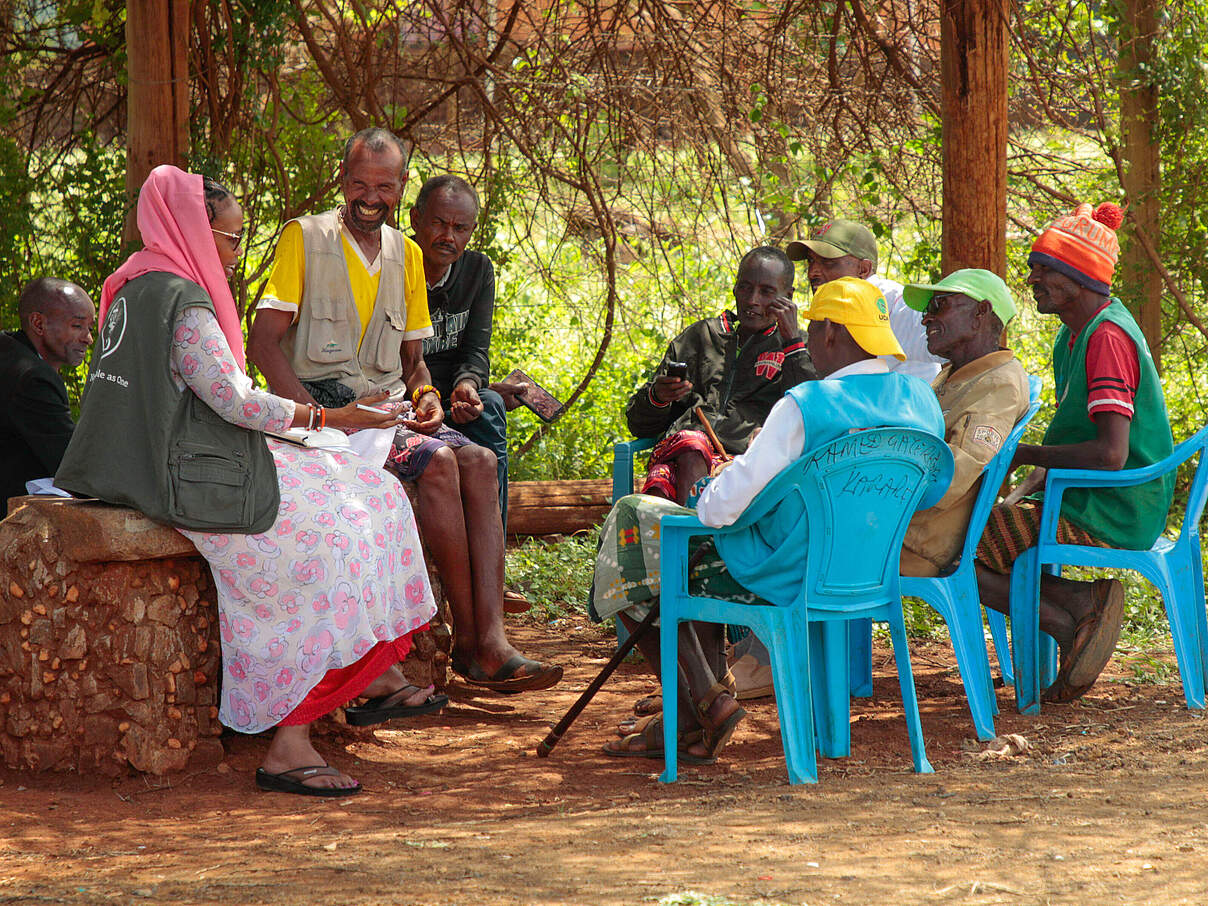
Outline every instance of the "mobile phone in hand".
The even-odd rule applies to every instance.
[[[551,394],[520,369],[514,369],[504,380],[508,383],[523,383],[528,385],[528,390],[517,398],[524,405],[533,412],[543,421],[547,423],[552,422],[563,413],[565,406]]]
[[[687,363],[668,360],[666,363],[665,375],[682,380],[687,380]]]

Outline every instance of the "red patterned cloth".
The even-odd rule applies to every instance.
[[[677,495],[677,473],[676,458],[686,452],[697,452],[704,458],[710,471],[720,460],[704,432],[692,430],[680,430],[668,436],[656,444],[651,454],[646,478],[640,493],[655,495],[675,502]]]

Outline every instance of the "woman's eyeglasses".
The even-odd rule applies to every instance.
[[[216,229],[211,227],[212,232],[225,236],[231,240],[232,251],[238,251],[242,241],[243,235],[242,231],[238,233],[232,233]]]

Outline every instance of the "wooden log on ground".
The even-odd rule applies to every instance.
[[[510,534],[525,535],[568,534],[593,527],[601,523],[611,507],[611,479],[580,480],[511,482],[509,486],[508,511],[508,530]]]

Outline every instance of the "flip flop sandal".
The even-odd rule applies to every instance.
[[[645,725],[641,731],[626,735],[613,743],[606,744],[601,748],[605,754],[614,757],[639,757],[660,760],[664,759],[663,738],[663,726],[661,715],[656,715]],[[685,764],[696,765],[716,764],[716,758],[696,756],[687,751],[688,747],[702,740],[703,735],[700,729],[679,734],[678,740],[677,759]],[[630,748],[638,739],[645,743],[641,749]]]
[[[493,674],[488,676],[482,668],[476,663],[453,662],[453,670],[469,684],[492,691],[510,694],[546,689],[558,683],[563,677],[563,667],[556,665],[547,665],[518,654],[511,657]],[[516,677],[516,672],[523,667],[533,672]]]
[[[409,684],[393,692],[367,700],[363,705],[345,708],[345,716],[348,724],[355,726],[368,726],[378,724],[395,718],[412,717],[439,711],[448,704],[448,696],[444,694],[431,694],[424,701],[417,705],[406,705],[401,702],[421,688],[417,686]]]
[[[1092,686],[1109,661],[1118,643],[1122,624],[1124,605],[1124,590],[1118,580],[1098,580],[1096,584],[1096,620],[1081,647],[1073,646],[1065,679],[1071,690],[1082,688],[1084,691]]]
[[[270,773],[261,768],[257,769],[255,777],[257,786],[263,791],[280,792],[306,796],[329,798],[341,798],[359,794],[363,790],[359,783],[352,787],[317,787],[306,785],[302,780],[320,776],[337,776],[342,773],[328,765],[305,766],[275,774]],[[292,775],[298,775],[297,779]]]

